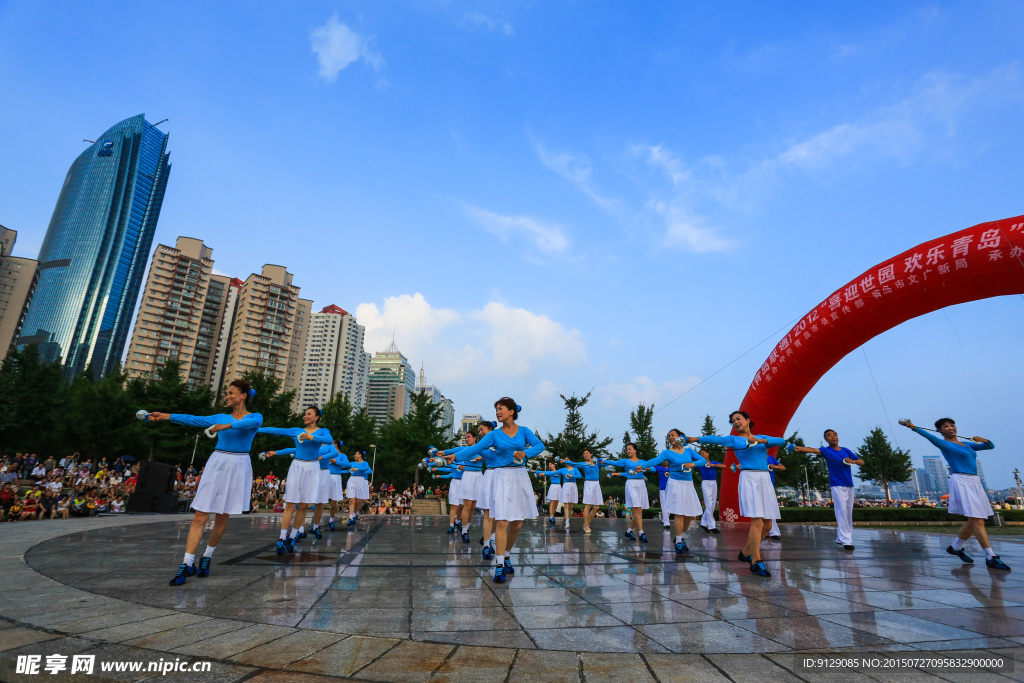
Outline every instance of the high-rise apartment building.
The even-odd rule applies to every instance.
[[[344,394],[356,409],[366,407],[370,361],[370,355],[364,351],[363,341],[366,329],[351,315],[336,305],[330,305],[311,315],[306,341],[301,380],[296,402],[298,408],[313,405],[321,407],[339,393]]]
[[[16,239],[17,231],[0,226],[0,360],[4,359],[9,349],[20,334],[21,328],[38,279],[38,262],[33,259],[12,256],[12,252]]]
[[[197,238],[179,237],[174,247],[159,244],[153,256],[125,363],[125,369],[130,378],[153,376],[169,359],[180,362],[182,377],[195,386],[210,384],[215,350],[227,301],[227,277],[213,275],[213,250]]]
[[[437,404],[441,406],[441,412],[438,419],[438,425],[444,427],[446,435],[450,438],[454,437],[455,430],[454,423],[454,405],[452,401],[444,396],[437,387],[426,383],[425,373],[421,364],[421,369],[419,373],[415,391],[428,396],[432,403]]]
[[[126,119],[108,130],[76,159],[67,174],[39,254],[39,278],[17,342],[19,346],[36,342],[45,360],[63,359],[66,377],[74,375],[91,363],[97,377],[110,372],[121,360],[158,219],[170,170],[166,135],[139,115]]]
[[[210,385],[214,392],[219,392],[227,382],[224,376],[227,355],[230,343],[239,294],[244,284],[242,280],[225,276],[213,275],[211,280],[224,288],[225,296],[225,306],[214,352],[211,374]]]
[[[394,341],[385,351],[376,353],[370,362],[368,389],[367,412],[381,425],[392,419],[399,419],[410,412],[411,408],[410,396],[415,388],[415,374],[410,365],[408,359],[400,352]]]
[[[299,287],[292,284],[292,275],[282,266],[266,264],[260,274],[251,274],[239,288],[223,370],[223,381],[230,381],[248,371],[262,370],[268,374],[276,376],[282,383],[282,390],[297,389],[311,301],[299,298]]]
[[[479,414],[463,414],[460,420],[460,445],[466,445],[464,435],[469,431],[475,428],[484,418]]]

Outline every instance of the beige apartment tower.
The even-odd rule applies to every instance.
[[[236,306],[224,363],[222,382],[228,382],[250,371],[261,370],[280,379],[284,391],[297,389],[301,375],[301,364],[312,301],[299,298],[299,287],[292,284],[292,275],[283,266],[268,264],[263,266],[261,273],[250,275],[238,289]]]
[[[11,256],[18,232],[0,226],[0,362],[5,358],[12,344],[20,334],[26,311],[39,276],[38,262],[34,259]]]
[[[126,373],[132,378],[153,376],[170,359],[180,362],[182,377],[193,386],[209,384],[213,367],[213,357],[227,299],[228,278],[213,274],[213,250],[198,239],[179,236],[174,247],[161,244],[156,247],[143,293],[125,364]]]

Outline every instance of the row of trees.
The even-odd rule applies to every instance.
[[[208,387],[193,387],[182,380],[177,361],[166,362],[155,377],[129,379],[119,369],[97,381],[88,367],[69,384],[62,381],[60,364],[42,362],[35,345],[11,351],[0,367],[0,453],[23,451],[58,457],[76,451],[92,459],[125,455],[174,463],[205,462],[215,443],[200,436],[200,431],[166,423],[142,423],[133,416],[140,409],[203,415],[222,413],[227,409]],[[417,477],[416,465],[430,445],[445,449],[456,443],[445,435],[449,426],[440,424],[441,406],[432,403],[424,394],[413,393],[411,411],[402,418],[379,424],[362,408],[357,409],[340,393],[324,406],[321,423],[345,443],[343,450],[349,455],[358,449],[373,457],[375,451],[381,453],[375,464],[375,480],[402,484]],[[608,458],[613,438],[588,429],[581,412],[590,399],[590,392],[583,396],[562,396],[567,417],[560,433],[548,434],[544,442],[552,453],[571,460],[581,460],[584,449]],[[873,429],[858,450],[866,464],[860,468],[860,478],[888,488],[891,483],[906,482],[912,474],[909,452],[892,448],[881,429]],[[265,426],[302,426],[301,417],[292,410],[295,392],[282,392],[280,379],[261,373],[248,373],[242,377],[258,392],[248,408],[263,415]],[[801,453],[788,454],[780,450],[779,458],[787,469],[777,473],[777,485],[820,490],[828,489],[828,472],[821,459]],[[626,443],[636,442],[641,460],[653,458],[667,445],[653,435],[654,406],[641,403],[633,410],[618,455],[624,458]],[[287,447],[288,443],[277,437],[258,436],[253,444],[256,452]],[[258,475],[287,466],[286,461],[253,461]],[[719,434],[710,414],[701,425],[701,435]],[[609,495],[620,495],[623,484],[612,481],[607,486]],[[723,448],[708,447],[712,459],[722,461]],[[803,440],[795,431],[788,441],[804,446]]]

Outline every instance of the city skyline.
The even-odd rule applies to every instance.
[[[415,5],[396,13],[370,3],[313,3],[286,12],[265,8],[239,16],[232,6],[210,8],[200,19],[186,8],[166,7],[157,18],[140,8],[118,7],[120,22],[135,29],[97,49],[94,37],[107,30],[102,12],[73,6],[60,13],[18,0],[0,7],[0,83],[23,103],[0,114],[11,144],[0,178],[0,223],[19,232],[16,255],[35,258],[68,165],[82,149],[80,139],[133,112],[146,111],[174,134],[175,173],[161,213],[158,242],[194,234],[216,251],[218,273],[243,274],[268,261],[287,264],[309,301],[342,306],[364,326],[367,351],[383,350],[396,332],[399,345],[464,412],[490,416],[494,398],[510,394],[524,407],[521,422],[541,433],[558,433],[565,418],[558,394],[594,392],[583,418],[604,435],[621,435],[637,402],[655,403],[655,434],[677,426],[694,432],[709,413],[720,430],[786,326],[853,276],[914,244],[988,220],[1019,215],[1021,137],[1015,105],[1024,91],[1020,35],[1024,14],[1021,3],[954,5],[864,3],[854,12],[841,7],[602,7],[585,12],[573,5]],[[835,428],[850,449],[877,425],[919,465],[932,448],[895,424],[903,416],[922,424],[950,414],[964,432],[992,438],[997,449],[981,456],[994,489],[1012,484],[1014,421],[996,417],[1008,407],[1015,412],[1024,371],[1017,359],[1024,323],[1021,297],[1004,297],[953,307],[914,319],[868,342],[833,368],[810,393],[788,427],[813,444],[824,428]],[[95,87],[97,75],[117,71],[134,86],[113,91]]]

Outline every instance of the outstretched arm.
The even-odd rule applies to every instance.
[[[815,448],[800,446],[793,445],[792,450],[794,452],[809,453],[811,454],[822,455],[820,449]]]

